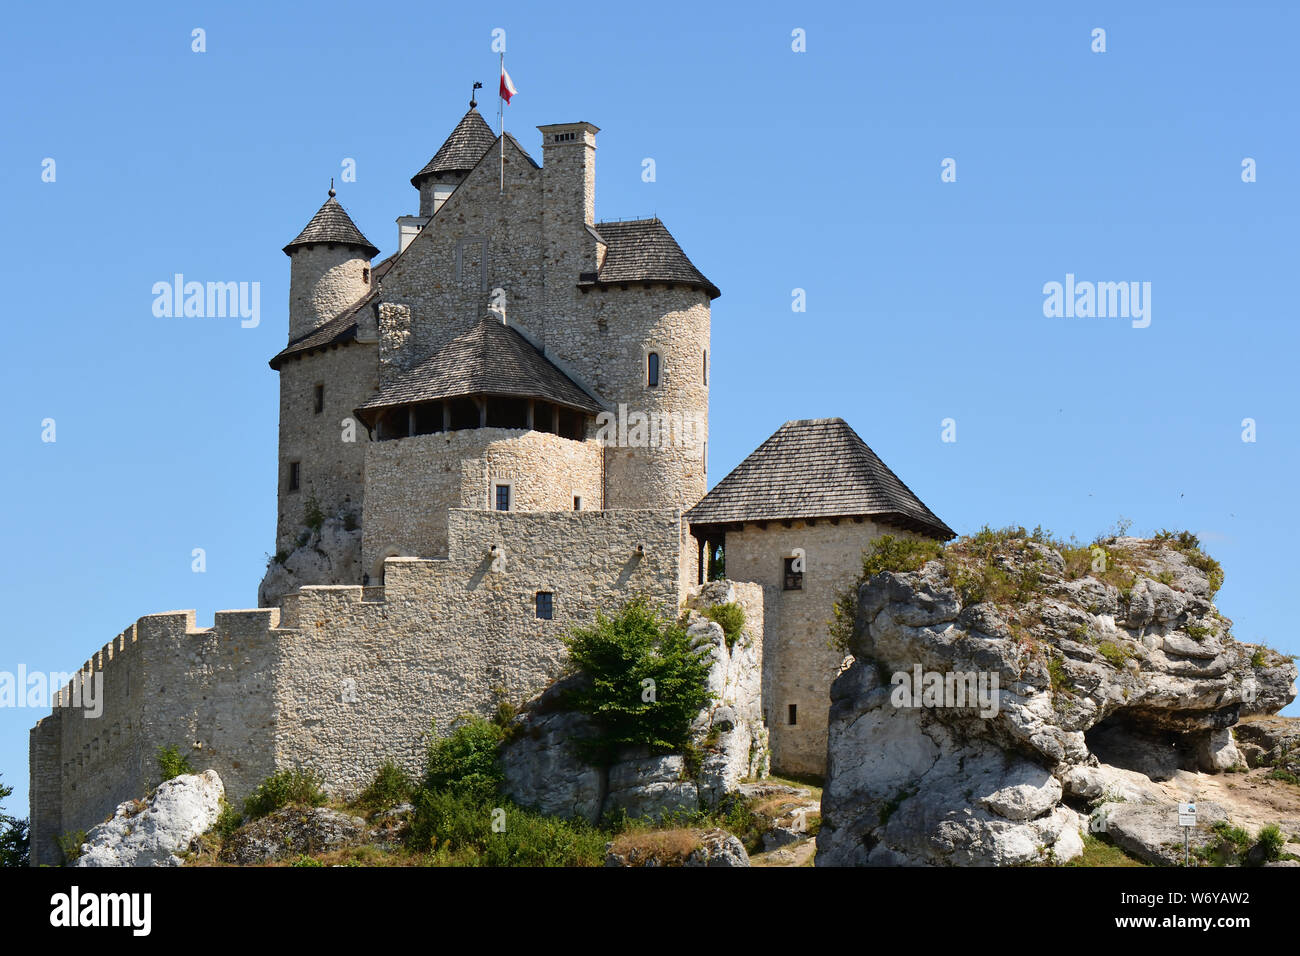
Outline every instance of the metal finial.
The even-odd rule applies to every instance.
[[[328,196],[332,198],[336,196],[336,192],[334,188],[334,180],[332,176],[330,182],[330,187],[328,192]]]
[[[476,108],[477,104],[474,93],[474,91],[481,89],[483,84],[481,82],[475,81],[473,84],[470,103],[470,108],[472,109]]]

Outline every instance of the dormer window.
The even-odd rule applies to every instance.
[[[660,355],[656,352],[649,352],[647,355],[647,383],[648,387],[658,387],[660,382]]]

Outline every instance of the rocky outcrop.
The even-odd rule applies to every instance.
[[[1236,744],[1249,766],[1273,768],[1300,776],[1300,718],[1275,717],[1251,717],[1243,720],[1233,727]]]
[[[607,844],[605,867],[703,867],[718,868],[747,867],[751,865],[747,852],[739,839],[725,830],[716,829],[707,831],[675,831],[663,834],[649,833]]]
[[[1190,768],[1212,773],[1245,765],[1229,730],[1244,715],[1274,713],[1295,698],[1296,666],[1276,653],[1235,641],[1212,601],[1213,586],[1202,555],[1161,542],[1119,537],[1106,543],[1104,557],[1128,570],[1070,574],[1061,551],[1032,539],[1010,537],[976,553],[957,542],[946,556],[913,572],[876,574],[859,589],[852,665],[832,684],[827,773],[817,865],[999,865],[1068,859],[1082,851],[1080,832],[1096,807],[1140,794],[1155,799],[1151,783]],[[1114,816],[1120,832],[1135,847],[1177,817],[1171,804],[1148,812],[1129,808]],[[991,590],[1007,600],[982,597]]]
[[[142,866],[180,866],[184,862],[179,855],[188,849],[192,841],[210,828],[219,817],[224,788],[216,771],[209,770],[199,774],[181,775],[163,783],[144,800],[131,800],[119,805],[110,819],[91,830],[78,858],[72,865],[78,867]]]
[[[689,765],[683,754],[653,755],[643,749],[625,749],[609,767],[588,766],[578,755],[573,742],[595,734],[596,726],[590,718],[564,709],[565,694],[583,679],[580,675],[562,679],[524,706],[517,715],[501,757],[505,793],[517,803],[547,814],[584,819],[595,824],[607,812],[658,820],[719,805],[727,795],[736,791],[743,779],[766,775],[768,768],[767,734],[761,711],[761,592],[757,586],[718,581],[699,587],[688,597],[686,631],[695,646],[707,649],[710,660],[707,683],[714,697],[692,723],[692,740],[699,755],[698,764]],[[716,604],[746,604],[748,625],[730,647],[722,627],[705,617],[701,611]]]
[[[222,846],[220,857],[223,862],[249,865],[278,861],[303,855],[327,852],[361,842],[370,834],[365,819],[326,808],[289,807],[275,811],[240,828]]]
[[[343,517],[325,518],[317,529],[305,528],[294,550],[271,561],[258,590],[258,607],[276,607],[284,596],[308,585],[354,585],[362,582],[362,532],[360,527],[348,527],[354,523]]]

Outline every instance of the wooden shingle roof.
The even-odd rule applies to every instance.
[[[356,304],[339,315],[290,343],[270,360],[270,367],[278,371],[285,359],[297,355],[303,355],[316,350],[355,341],[358,316],[364,308],[373,308],[378,294],[378,281],[391,267],[396,258],[395,253],[373,267],[371,273],[371,291]]]
[[[418,189],[422,180],[430,176],[455,172],[466,173],[475,168],[484,155],[496,142],[497,136],[476,109],[471,108],[459,122],[447,139],[431,159],[410,181]]]
[[[652,281],[678,283],[704,289],[712,299],[722,294],[692,263],[660,220],[653,219],[603,222],[595,224],[595,231],[607,246],[607,253],[599,271],[593,276],[584,276],[581,283],[612,284]]]
[[[945,540],[955,537],[955,532],[926,507],[841,418],[788,421],[716,485],[699,503],[685,514],[692,527],[752,521],[793,520],[816,518],[871,517]]]
[[[516,330],[491,317],[485,317],[471,330],[455,338],[432,355],[380,389],[377,395],[356,410],[361,420],[371,427],[380,410],[390,407],[475,395],[491,395],[538,399],[596,414],[603,410],[602,406],[567,376]]]
[[[297,237],[282,248],[286,255],[292,255],[293,248],[314,244],[335,243],[354,246],[368,251],[368,258],[373,258],[380,251],[361,232],[337,200],[331,187],[330,196]]]

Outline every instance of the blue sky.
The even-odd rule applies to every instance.
[[[714,483],[787,419],[840,415],[957,531],[1018,522],[1088,539],[1126,515],[1136,531],[1191,528],[1227,571],[1218,603],[1239,636],[1300,654],[1292,623],[1297,452],[1294,271],[1300,159],[1293,43],[1300,11],[1286,3],[1148,4],[927,3],[863,8],[817,4],[459,5],[395,2],[368,8],[330,1],[308,4],[24,4],[6,13],[0,185],[8,310],[0,494],[9,504],[0,576],[7,625],[0,637],[0,670],[70,671],[142,613],[194,607],[205,625],[215,610],[252,606],[275,529],[277,379],[265,363],[285,342],[289,266],[279,249],[308,222],[345,158],[356,159],[358,181],[338,184],[340,201],[384,256],[396,245],[395,217],[417,211],[410,180],[464,113],[472,80],[496,88],[492,28],[507,30],[507,65],[518,89],[506,126],[540,160],[539,124],[584,119],[598,124],[597,218],[659,215],[723,296],[713,304],[711,479]],[[155,318],[151,286],[179,272],[192,279],[261,282],[262,321]],[[1045,318],[1042,287],[1070,273],[1082,280],[1151,282],[1151,326],[1138,330],[1122,318]],[[17,788],[6,809],[26,813],[27,731],[39,712],[0,709],[0,775]],[[207,573],[191,572],[191,550],[206,549]],[[956,160],[957,182],[940,182],[942,160]],[[1257,182],[1241,182],[1243,158],[1257,161]],[[192,29],[206,30],[206,53],[191,52]],[[807,312],[791,312],[793,289],[806,289]],[[56,420],[57,442],[40,441],[44,418]],[[1243,418],[1256,420],[1257,442],[1241,441]],[[791,51],[793,29],[806,30],[806,52]],[[943,419],[956,420],[956,442],[941,441]],[[1106,29],[1106,53],[1091,51],[1096,27]],[[656,182],[641,181],[645,157],[656,160]],[[55,159],[55,182],[41,181],[43,159]]]

